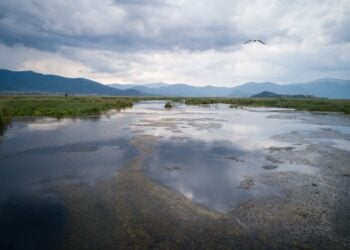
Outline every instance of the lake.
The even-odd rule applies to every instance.
[[[99,117],[57,119],[24,117],[15,119],[0,140],[0,249],[65,249],[154,248],[286,248],[334,248],[345,249],[350,247],[350,116],[333,113],[315,113],[273,108],[231,108],[227,105],[189,106],[178,102],[173,109],[164,109],[164,101],[137,102],[132,108],[117,112],[111,111]]]

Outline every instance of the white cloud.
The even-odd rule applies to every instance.
[[[80,77],[90,70],[78,61],[75,61],[64,57],[54,53],[47,52],[25,47],[21,45],[11,47],[1,44],[0,45],[0,53],[3,60],[1,60],[1,68],[4,68],[16,70],[31,70],[43,73],[54,74],[73,77]]]

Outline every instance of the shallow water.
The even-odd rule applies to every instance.
[[[131,129],[142,127],[143,131],[138,133],[160,137],[158,149],[147,161],[145,166],[145,172],[152,180],[176,190],[195,202],[218,211],[228,211],[238,203],[256,197],[261,197],[280,194],[280,190],[272,186],[268,186],[251,179],[267,172],[283,172],[294,171],[314,175],[318,174],[319,169],[313,165],[302,163],[295,163],[287,159],[279,159],[274,156],[274,151],[298,152],[305,149],[307,145],[317,143],[321,140],[329,142],[334,147],[339,147],[333,136],[325,135],[324,131],[331,131],[337,133],[346,138],[350,133],[350,119],[346,116],[330,114],[329,116],[281,109],[267,108],[255,108],[231,109],[227,105],[195,106],[187,106],[178,104],[175,109],[164,111],[161,102],[154,102],[141,104],[131,110],[127,110],[127,114],[137,114],[140,118],[131,123]],[[287,133],[292,131],[296,133],[314,133],[315,137],[305,142],[302,135],[296,141],[276,140],[274,136]],[[350,140],[341,140],[343,148],[350,143]],[[305,155],[305,161],[309,156]],[[338,120],[340,125],[336,125]]]
[[[36,236],[25,238],[25,242],[43,249],[50,243],[54,244],[62,238],[56,236],[62,233],[65,223],[65,209],[57,194],[51,191],[56,187],[74,183],[80,183],[94,187],[96,183],[118,175],[140,152],[130,143],[131,139],[146,135],[156,138],[157,143],[152,154],[148,155],[143,166],[143,173],[155,183],[180,193],[195,203],[213,210],[226,213],[245,201],[267,197],[282,197],[286,194],[281,187],[260,180],[259,176],[296,172],[309,176],[319,176],[323,158],[316,153],[325,148],[334,155],[334,171],[344,171],[350,146],[350,117],[338,114],[319,114],[281,109],[257,108],[230,109],[227,105],[189,106],[178,103],[172,110],[165,110],[163,101],[140,102],[132,108],[118,113],[111,112],[103,116],[80,119],[27,118],[15,119],[0,141],[0,221],[4,222],[1,230],[11,227],[20,229],[7,232],[7,239],[12,239],[14,234],[24,235],[38,227],[37,221],[44,221],[49,243],[39,240]],[[27,218],[31,207],[34,212],[31,221],[26,224],[18,222],[19,218]],[[8,241],[0,244],[8,246],[15,243]],[[344,159],[341,163],[336,157]],[[11,221],[7,218],[18,218]],[[313,152],[310,147],[316,148]]]

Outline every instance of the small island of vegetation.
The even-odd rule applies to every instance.
[[[167,109],[173,108],[174,106],[173,102],[169,101],[167,102],[166,103],[164,107]]]

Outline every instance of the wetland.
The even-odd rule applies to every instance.
[[[181,249],[185,248],[204,249],[349,249],[350,242],[350,115],[338,113],[316,113],[283,108],[249,107],[232,107],[230,103],[222,104],[187,105],[176,101],[171,109],[164,108],[166,101],[149,100],[135,102],[133,106],[128,100],[120,107],[128,109],[119,110],[120,103],[101,106],[101,110],[118,108],[99,115],[100,110],[96,110],[96,116],[55,118],[45,117],[14,117],[0,139],[0,249],[121,249],[140,248]]]

